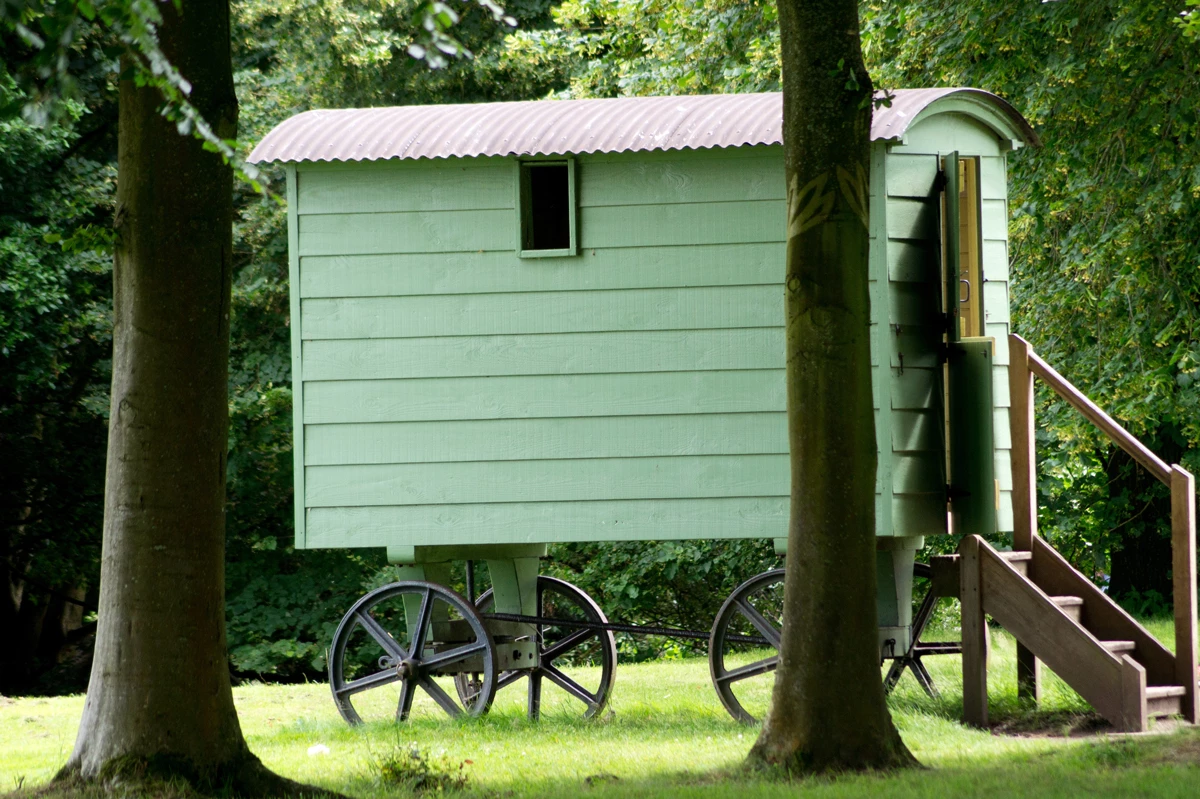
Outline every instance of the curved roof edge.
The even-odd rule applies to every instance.
[[[493,156],[547,156],[591,153],[697,149],[780,144],[782,140],[782,95],[778,93],[743,94],[515,102],[310,111],[300,113],[277,125],[251,152],[248,162],[354,161]],[[1038,135],[1010,103],[989,92],[968,88],[894,90],[890,106],[875,110],[871,132],[872,141],[901,141],[910,126],[932,114],[947,112],[965,113],[985,123],[1015,146],[1039,144]]]
[[[910,118],[906,119],[902,130],[895,136],[876,136],[875,124],[872,128],[873,139],[900,140],[911,126],[931,116],[943,113],[960,113],[974,118],[990,127],[1002,138],[1008,140],[1012,150],[1027,146],[1041,147],[1041,140],[1027,120],[1008,101],[987,91],[970,88],[958,88],[947,90],[914,90],[922,92],[938,92],[937,96],[922,104]]]

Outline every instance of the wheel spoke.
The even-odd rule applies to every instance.
[[[402,659],[407,658],[408,655],[403,648],[379,622],[370,615],[369,611],[357,611],[356,620],[389,655]]]
[[[415,693],[415,689],[414,680],[408,679],[403,681],[401,688],[397,709],[396,716],[397,721],[406,721],[410,713],[412,703]]]
[[[334,692],[340,697],[349,696],[373,688],[389,684],[401,679],[397,671],[393,669],[388,669],[348,682]]]
[[[598,706],[598,698],[552,665],[544,665],[541,667],[543,674],[565,691],[591,707]]]
[[[424,669],[431,670],[445,665],[462,661],[474,653],[486,650],[487,646],[486,642],[481,641],[462,646],[436,654],[428,658],[421,660],[421,665]]]
[[[543,650],[541,654],[541,661],[548,664],[558,657],[575,648],[596,635],[596,630],[583,629],[570,635]]]
[[[422,598],[416,621],[413,630],[413,636],[410,642],[413,656],[418,656],[423,651],[425,643],[427,630],[432,613],[432,606],[433,602],[432,593],[429,589],[425,589]]]
[[[460,708],[448,694],[429,676],[425,676],[420,679],[420,684],[425,690],[442,708],[447,714],[453,717],[459,716],[462,712]]]
[[[770,672],[778,668],[779,656],[773,656],[763,660],[729,671],[715,678],[716,683],[731,683]]]
[[[778,650],[780,644],[780,633],[759,611],[752,606],[743,598],[739,598],[736,603],[739,610],[746,619]]]

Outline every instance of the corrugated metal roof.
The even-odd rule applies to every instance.
[[[558,155],[585,153],[712,148],[782,143],[782,95],[778,93],[514,102],[311,111],[294,116],[275,127],[251,153],[249,162],[345,161],[460,157]],[[1009,103],[990,93],[974,89],[941,88],[894,91],[891,106],[878,108],[873,116],[872,140],[898,140],[918,115],[935,101],[954,95],[986,106],[1008,118],[1027,144],[1038,141],[1030,126]]]

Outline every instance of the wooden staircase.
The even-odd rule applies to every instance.
[[[962,604],[964,720],[982,728],[988,721],[987,676],[988,639],[985,616],[990,616],[1018,640],[1018,686],[1023,697],[1039,699],[1041,662],[1045,663],[1120,731],[1143,731],[1153,717],[1178,716],[1193,724],[1199,720],[1197,694],[1195,488],[1192,476],[1176,464],[1169,467],[1037,356],[1022,338],[1010,335],[1014,493],[1014,552],[998,552],[979,536],[966,536],[957,554],[934,563],[934,584],[954,581]],[[1177,653],[1172,653],[1037,534],[1036,477],[1034,458],[1033,379],[1039,377],[1169,487],[1172,494],[1173,593]]]

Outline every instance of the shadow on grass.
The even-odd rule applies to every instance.
[[[848,774],[783,780],[740,769],[668,775],[645,779],[623,779],[599,773],[578,781],[531,781],[514,794],[509,792],[474,794],[480,796],[591,796],[615,799],[642,797],[702,797],[714,799],[770,799],[802,795],[818,797],[869,797],[873,799],[919,797],[1039,797],[1072,799],[1092,793],[1113,796],[1196,797],[1200,780],[1200,729],[1184,728],[1164,735],[1099,737],[1070,748],[1036,754],[1019,753],[986,759],[982,764],[929,769],[911,769],[890,773]]]

